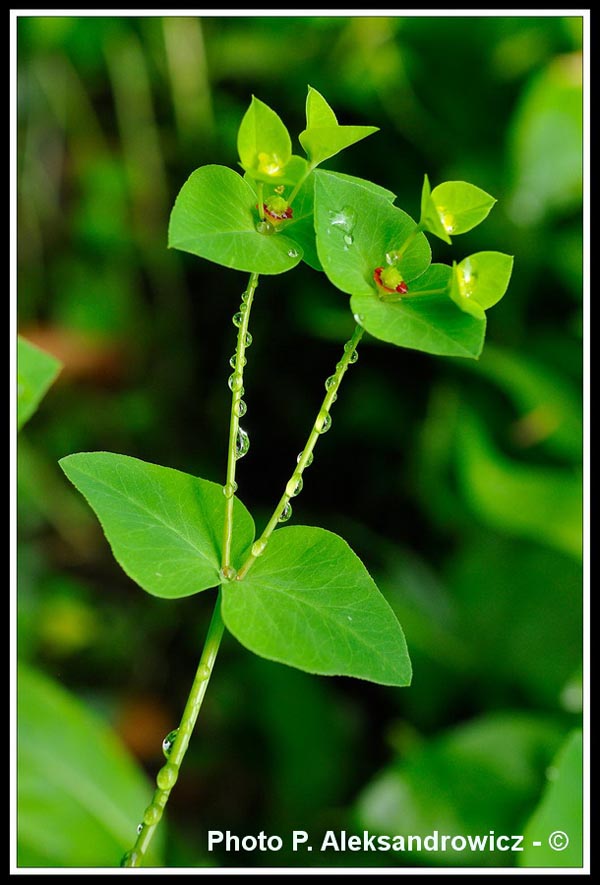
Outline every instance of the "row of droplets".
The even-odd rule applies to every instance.
[[[162,745],[162,750],[167,762],[158,772],[156,778],[156,783],[159,791],[163,793],[170,791],[177,781],[179,770],[177,766],[168,761],[179,732],[178,728],[169,732],[163,740]],[[139,837],[145,826],[150,827],[158,824],[163,814],[163,807],[160,801],[156,801],[156,795],[152,802],[145,811],[142,822],[138,824],[136,832]],[[120,867],[136,867],[140,858],[140,853],[133,849],[124,854],[120,863]],[[198,677],[204,681],[210,679],[211,671],[208,666],[204,665],[199,668]]]
[[[243,398],[244,392],[242,372],[237,370],[245,368],[248,359],[243,355],[238,364],[238,356],[237,352],[230,357],[230,364],[234,371],[229,377],[228,386],[235,396],[234,413],[239,418],[243,418],[247,411],[247,405]],[[246,431],[238,427],[235,445],[235,457],[237,461],[246,455],[250,447],[250,440]],[[234,326],[238,328],[242,325],[248,306],[247,301],[249,296],[248,292],[244,292],[239,312],[234,315],[232,321]],[[237,488],[236,483],[224,485],[223,491],[226,497],[230,498],[234,495]],[[253,339],[250,332],[246,332],[244,340],[244,348],[250,347]]]

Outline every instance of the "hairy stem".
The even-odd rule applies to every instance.
[[[145,810],[142,823],[139,828],[138,836],[133,848],[125,854],[121,862],[121,867],[140,867],[147,852],[168,800],[172,789],[178,778],[179,770],[188,746],[212,672],[224,630],[224,626],[221,615],[221,597],[219,593],[208,631],[197,671],[176,735],[168,753],[166,764],[159,771],[156,778],[157,786],[151,802]]]
[[[230,386],[232,391],[226,480],[224,491],[226,498],[226,504],[223,533],[222,554],[222,572],[226,578],[232,577],[231,571],[232,567],[230,562],[233,527],[233,515],[234,497],[237,486],[235,480],[237,455],[239,455],[238,448],[239,425],[242,397],[244,392],[243,381],[246,348],[249,344],[248,331],[250,314],[254,295],[258,282],[259,274],[253,273],[250,277],[247,289],[244,294],[240,313],[236,317],[242,316],[239,324],[235,357],[234,370],[230,378]]]
[[[357,358],[357,346],[364,332],[363,328],[357,325],[351,339],[345,344],[343,356],[337,364],[335,374],[326,380],[326,393],[305,446],[298,460],[297,466],[286,486],[285,490],[276,507],[260,538],[252,545],[251,552],[237,573],[236,581],[242,580],[258,557],[263,553],[272,534],[290,501],[298,491],[298,487],[302,481],[302,475],[305,469],[312,461],[314,448],[320,435],[327,430],[331,421],[330,414],[330,409],[337,396],[337,392],[348,366]]]

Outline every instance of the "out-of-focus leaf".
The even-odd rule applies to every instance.
[[[464,495],[478,517],[487,524],[508,534],[526,537],[536,541],[549,544],[576,557],[581,557],[582,541],[582,480],[576,471],[556,468],[532,466],[510,460],[496,451],[478,419],[465,408],[457,428],[456,459],[458,475]]]
[[[36,410],[41,400],[61,369],[61,363],[54,357],[32,344],[18,335],[17,352],[17,425],[20,430]]]
[[[583,165],[582,148],[583,140],[582,57],[579,52],[557,58],[545,69],[535,74],[529,87],[519,103],[512,122],[509,139],[514,181],[514,190],[511,212],[516,222],[525,225],[540,221],[548,214],[567,211],[580,205],[582,197]]]
[[[525,815],[532,807],[542,784],[545,769],[561,739],[561,729],[550,720],[519,713],[498,713],[489,715],[460,726],[428,742],[380,772],[359,797],[357,808],[360,824],[373,832],[385,834],[396,833],[429,836],[435,831],[452,836],[485,836],[492,829],[496,834],[520,833]],[[424,849],[418,853],[423,863],[431,862],[442,865],[505,866],[516,860],[505,851],[453,850],[449,844],[446,851]],[[415,854],[398,854],[399,861]]]
[[[421,200],[421,224],[429,231],[450,244],[450,234],[455,235],[467,232],[482,222],[487,216],[496,202],[495,198],[476,186],[464,181],[448,181],[436,186],[431,192],[428,177],[425,176]]]
[[[582,661],[582,567],[574,558],[550,548],[482,531],[475,533],[446,571],[449,591],[454,599],[461,624],[460,631],[477,665],[477,681],[473,689],[485,704],[496,692],[513,698],[516,692],[523,693],[533,702],[561,709],[560,696],[567,681]]]
[[[583,865],[583,741],[581,730],[570,735],[547,772],[549,781],[540,803],[529,821],[524,834],[524,851],[519,860],[519,865],[525,867],[560,868],[577,868]],[[542,844],[536,846],[535,841]]]
[[[457,285],[450,288],[450,295],[461,308],[468,311],[474,302],[480,309],[486,310],[496,304],[504,295],[508,287],[513,267],[513,257],[499,252],[486,251],[476,253],[465,258],[454,268],[454,275]]]
[[[122,854],[133,845],[136,837],[135,826],[151,797],[151,786],[115,735],[101,720],[83,707],[81,702],[47,677],[29,668],[21,668],[18,680],[18,864],[23,867],[118,867]],[[162,833],[158,832],[152,844],[149,863],[157,865],[161,854]]]
[[[581,457],[583,429],[581,397],[564,376],[550,367],[521,354],[489,343],[482,358],[477,365],[477,371],[496,383],[509,395],[521,414],[512,431],[513,441],[524,447],[541,444],[549,451],[579,463]]]

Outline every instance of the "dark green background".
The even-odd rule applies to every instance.
[[[557,17],[40,17],[18,18],[18,299],[20,332],[64,361],[63,373],[22,435],[19,448],[19,655],[102,713],[152,778],[161,763],[161,739],[178,722],[208,623],[214,591],[172,603],[148,597],[119,570],[94,518],[56,466],[59,458],[74,451],[117,451],[219,481],[224,477],[229,405],[228,377],[235,330],[232,324],[246,276],[166,248],[168,216],[178,190],[195,167],[216,162],[236,168],[236,130],[253,93],[278,111],[294,137],[303,127],[307,83],[324,93],[342,123],[377,124],[382,130],[324,165],[374,180],[397,193],[400,207],[417,216],[422,180],[468,179],[499,199],[488,221],[450,246],[433,241],[434,260],[448,261],[493,248],[516,256],[513,279],[503,302],[488,313],[488,342],[480,363],[432,357],[366,340],[333,410],[333,429],[320,441],[301,496],[294,501],[294,522],[337,530],[363,559],[404,625],[415,673],[411,689],[390,689],[350,680],[312,677],[253,657],[227,636],[168,815],[166,865],[258,865],[513,864],[515,855],[459,858],[347,854],[206,855],[206,829],[280,833],[366,826],[390,833],[448,826],[451,832],[521,831],[544,789],[546,766],[580,717],[581,647],[580,505],[582,325],[581,19]],[[245,383],[251,451],[238,466],[239,495],[262,525],[281,494],[352,324],[347,298],[303,265],[291,273],[259,281]],[[388,771],[389,787],[371,787],[381,768],[400,765],[405,793]],[[455,728],[476,728],[468,750],[455,738]]]

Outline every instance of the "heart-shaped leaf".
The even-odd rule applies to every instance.
[[[479,316],[481,311],[493,306],[501,299],[507,290],[511,275],[514,261],[513,257],[500,252],[488,251],[476,253],[466,258],[455,266],[453,283],[450,289],[451,296],[461,309]]]
[[[222,615],[227,627],[242,644],[260,656],[317,674],[352,676],[387,685],[404,686],[411,683],[411,667],[401,626],[362,563],[342,538],[321,528],[298,526],[280,529],[272,536],[265,551],[242,581],[223,585]]]
[[[97,515],[117,560],[127,574],[150,594],[164,598],[181,598],[220,584],[221,540],[226,503],[222,486],[181,472],[122,455],[103,452],[71,454],[59,462],[66,475],[86,499]],[[232,557],[237,563],[252,542],[255,524],[244,506],[237,498],[234,502],[234,528]]]
[[[378,127],[368,126],[343,126],[339,125],[335,114],[322,95],[316,90],[309,86],[306,106],[307,128],[300,133],[299,140],[306,153],[312,167],[335,155],[347,147],[378,131]]]
[[[315,173],[315,224],[318,256],[328,277],[339,289],[349,294],[367,294],[376,292],[375,272],[378,267],[385,266],[388,259],[393,262],[408,283],[420,276],[430,264],[431,252],[426,237],[417,231],[416,223],[404,212],[390,203],[389,199],[342,176],[320,170]]]
[[[409,286],[409,293],[399,301],[391,302],[383,301],[373,290],[354,295],[351,300],[351,308],[360,324],[376,338],[396,345],[419,350],[438,355],[477,358],[480,354],[484,343],[486,325],[485,316],[477,318],[458,309],[448,296],[451,268],[445,265],[433,264],[428,270]]]
[[[424,228],[450,244],[450,234],[462,234],[472,229],[486,218],[497,200],[481,189],[469,183],[461,181],[450,181],[440,184],[431,191],[427,176],[425,176],[422,195],[421,212],[421,223]]]
[[[283,230],[272,231],[271,235],[257,232],[258,215],[256,193],[242,177],[229,168],[217,165],[206,165],[193,172],[179,193],[171,214],[169,226],[169,246],[194,254],[230,268],[263,274],[278,274],[293,268],[302,258],[302,251],[294,241],[286,236]]]

